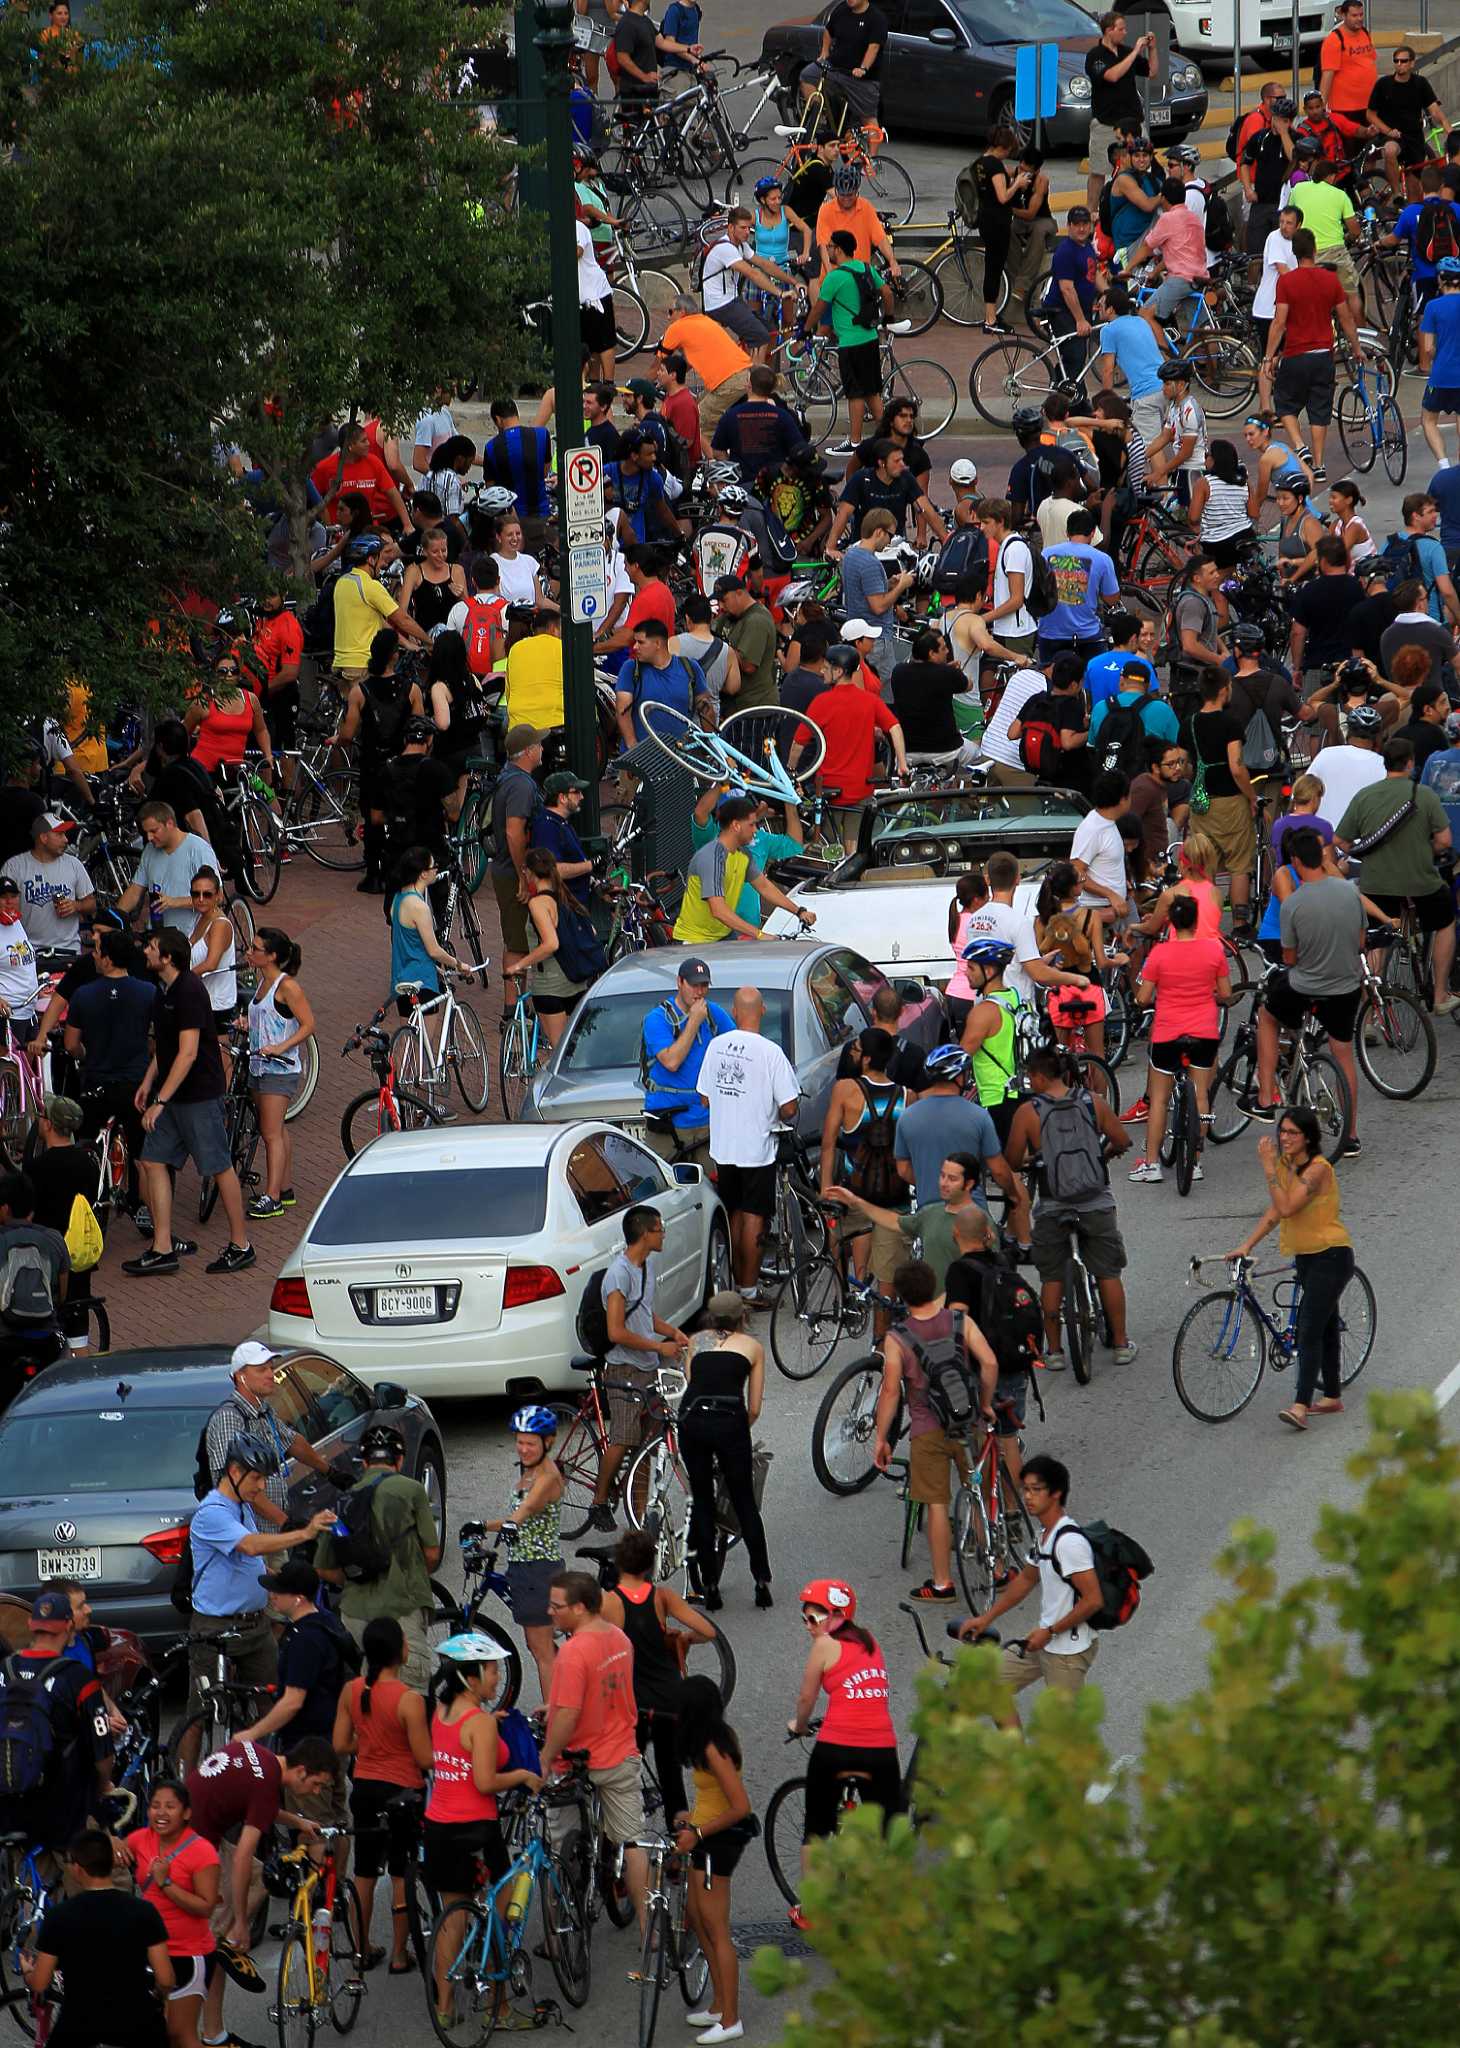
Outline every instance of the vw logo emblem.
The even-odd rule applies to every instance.
[[[55,1529],[55,1536],[57,1541],[63,1543],[70,1543],[75,1541],[77,1534],[77,1527],[73,1522],[67,1521],[57,1522]]]
[[[406,1263],[398,1263],[395,1269],[397,1276],[401,1278],[408,1278],[411,1276],[412,1268],[410,1264]]]

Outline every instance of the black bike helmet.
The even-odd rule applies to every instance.
[[[280,1471],[280,1461],[272,1445],[257,1437],[242,1433],[229,1441],[224,1458],[224,1470],[233,1465],[241,1466],[245,1471],[269,1477]]]
[[[1383,729],[1383,719],[1377,707],[1367,703],[1355,707],[1348,715],[1348,730],[1350,735],[1373,738],[1379,737]]]
[[[1250,621],[1236,623],[1232,630],[1232,640],[1235,647],[1242,649],[1262,650],[1266,644],[1266,634],[1262,626]]]
[[[376,1422],[366,1429],[360,1441],[360,1455],[365,1464],[400,1461],[404,1459],[406,1448],[404,1436],[393,1425]]]

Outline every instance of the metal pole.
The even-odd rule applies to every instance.
[[[545,107],[543,58],[535,40],[539,26],[530,0],[519,0],[513,15],[518,100],[517,111],[517,141],[520,153],[520,203],[524,208],[545,213],[548,207],[546,169],[541,147],[545,137]]]
[[[1242,83],[1243,49],[1242,0],[1233,0],[1234,11],[1233,88],[1233,123],[1240,122],[1242,111]]]
[[[1291,96],[1300,113],[1302,106],[1301,61],[1299,38],[1300,26],[1300,0],[1293,0],[1291,16],[1292,57]]]
[[[563,453],[583,440],[581,333],[577,271],[569,59],[575,47],[571,31],[572,0],[536,0],[535,10],[540,29],[534,40],[541,57],[545,106],[546,208],[549,226],[556,440],[560,518],[567,498]],[[593,676],[591,628],[570,622],[565,601],[562,623],[565,719],[570,770],[588,785],[582,815],[584,832],[598,833],[597,715]]]

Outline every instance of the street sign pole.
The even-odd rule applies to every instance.
[[[1017,122],[1034,122],[1035,147],[1042,148],[1043,122],[1054,117],[1058,102],[1058,45],[1054,43],[1020,45],[1016,49],[1015,99],[1014,114]]]

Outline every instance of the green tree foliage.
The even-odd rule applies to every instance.
[[[101,0],[81,62],[66,68],[36,38],[46,16],[13,6],[0,13],[0,68],[11,157],[0,175],[6,218],[6,289],[0,301],[0,358],[5,362],[0,494],[0,720],[57,704],[65,677],[84,676],[98,711],[177,698],[180,678],[177,612],[190,593],[225,599],[259,580],[262,548],[259,520],[215,459],[218,443],[240,443],[265,473],[273,502],[287,510],[306,566],[303,450],[320,423],[355,408],[407,425],[424,394],[468,374],[494,389],[527,352],[518,307],[546,271],[543,241],[501,211],[508,150],[484,134],[474,104],[449,92],[465,49],[486,40],[494,17],[450,0],[365,0],[326,8],[314,0]]]
[[[1149,1709],[1139,1781],[1092,1805],[1086,1793],[1109,1779],[1099,1691],[1037,1695],[1026,1742],[991,1725],[990,1710],[1007,1707],[989,1650],[963,1651],[949,1682],[921,1681],[919,1802],[932,1816],[920,1834],[901,1821],[884,1843],[872,1814],[854,1816],[808,1878],[805,1903],[830,1979],[816,1984],[771,1951],[756,1959],[761,1989],[794,1988],[783,2048],[948,2048],[1004,2040],[1029,2048],[1369,2048],[1453,2039],[1460,1984],[1460,1453],[1444,1436],[1428,1396],[1395,1393],[1373,1400],[1374,1436],[1350,1467],[1365,1488],[1354,1506],[1324,1508],[1314,1544],[1323,1571],[1280,1587],[1270,1533],[1239,1522],[1221,1564],[1234,1592],[1206,1619],[1213,1643],[1208,1684],[1186,1701]],[[1111,1660],[1140,1654],[1139,1619],[1103,1652]]]

